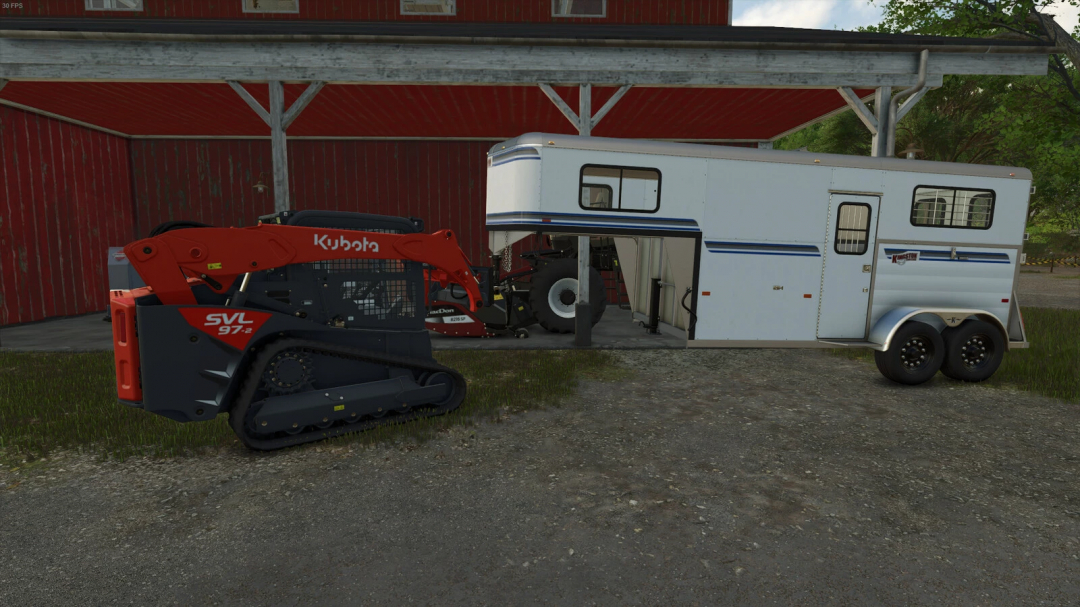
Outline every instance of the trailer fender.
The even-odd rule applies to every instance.
[[[991,323],[998,328],[1005,342],[1009,343],[1008,333],[1005,326],[999,318],[987,311],[975,309],[935,308],[901,307],[889,311],[878,320],[870,330],[868,341],[874,344],[874,349],[883,351],[888,349],[893,336],[901,325],[910,320],[915,320],[929,324],[939,331],[943,331],[947,327],[954,327],[959,325],[967,319],[974,318]]]

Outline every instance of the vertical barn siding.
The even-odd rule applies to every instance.
[[[300,0],[298,14],[244,13],[242,0],[144,0],[144,11],[87,11],[83,0],[33,0],[10,4],[16,8],[0,8],[0,15],[19,16],[134,18],[336,20],[349,21],[410,21],[603,23],[614,24],[664,24],[727,25],[729,0],[608,0],[606,18],[552,18],[552,0],[458,0],[457,16],[420,16],[400,14],[400,0]]]
[[[133,237],[133,223],[127,139],[0,105],[0,298],[0,324],[5,325],[44,319],[48,317],[82,314],[103,310],[107,303],[106,248],[128,243]]]
[[[426,141],[291,140],[288,145],[290,191],[293,208],[338,210],[424,218],[426,230],[449,229],[456,231],[464,251],[476,265],[487,262],[483,211],[486,181],[486,152],[496,142]],[[273,213],[273,193],[270,187],[262,194],[253,189],[260,178],[269,187],[272,183],[272,161],[269,140],[131,140],[131,167],[139,237],[146,236],[153,227],[168,220],[189,219],[220,226],[246,226],[255,224],[259,215]]]

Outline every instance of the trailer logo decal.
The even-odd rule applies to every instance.
[[[907,252],[895,254],[891,256],[892,262],[899,265],[903,265],[909,261],[919,261],[919,251],[907,251]]]
[[[193,327],[237,349],[244,349],[251,339],[272,314],[248,310],[237,311],[236,309],[222,308],[196,307],[194,308],[181,308],[180,312],[186,321]]]
[[[345,251],[349,251],[354,250],[360,252],[365,252],[370,251],[376,253],[380,252],[378,242],[370,241],[365,237],[361,240],[349,240],[342,236],[335,241],[328,235],[320,235],[316,234],[314,237],[314,244],[324,250],[333,251],[341,249]]]

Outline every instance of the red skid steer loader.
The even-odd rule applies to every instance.
[[[208,420],[227,412],[232,429],[249,449],[271,450],[416,418],[442,414],[457,408],[465,398],[466,383],[461,374],[434,361],[425,321],[424,266],[432,277],[464,288],[472,311],[484,303],[468,260],[449,230],[424,235],[420,220],[352,213],[316,211],[288,211],[260,218],[260,225],[246,228],[215,228],[187,222],[161,225],[151,237],[125,246],[125,253],[147,287],[110,293],[119,402],[183,422]]]

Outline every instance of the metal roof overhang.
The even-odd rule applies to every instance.
[[[244,110],[237,97],[216,94],[225,81],[298,83],[318,81],[329,83],[306,113],[333,111],[337,135],[369,135],[349,132],[343,113],[376,110],[347,104],[367,96],[372,104],[416,102],[417,90],[441,90],[442,99],[471,106],[482,91],[496,91],[490,105],[496,110],[515,89],[536,89],[536,84],[614,86],[632,84],[636,90],[619,104],[627,106],[653,89],[651,113],[657,117],[683,110],[687,95],[724,97],[727,103],[753,103],[755,90],[776,88],[772,99],[787,98],[789,110],[796,110],[801,98],[817,100],[809,111],[794,111],[788,120],[766,120],[770,112],[785,111],[784,103],[760,103],[733,117],[737,123],[760,125],[731,137],[707,118],[726,106],[717,100],[702,105],[703,129],[672,134],[672,138],[766,140],[846,107],[839,95],[825,103],[826,90],[849,86],[863,96],[878,86],[909,87],[917,82],[918,51],[930,49],[926,85],[941,86],[943,74],[1045,75],[1050,47],[998,40],[980,40],[775,28],[513,24],[243,22],[109,19],[9,19],[0,24],[0,78],[16,83],[2,93],[7,103],[79,120],[80,106],[134,100],[111,116],[101,112],[85,122],[108,129],[111,122],[129,127],[113,129],[128,135],[215,136],[214,132],[193,133],[167,127],[174,116],[199,114],[198,103],[218,102]],[[326,135],[328,125],[315,127],[301,115],[290,136],[312,130],[312,136]],[[505,137],[550,126],[524,123],[518,132],[477,132],[476,136]],[[125,119],[141,109],[148,121],[137,127]],[[380,109],[389,118],[410,119],[406,112]],[[252,115],[253,136],[266,133],[260,121]],[[174,104],[138,103],[140,95],[146,100],[173,99]],[[472,121],[487,122],[492,114],[476,111]],[[612,136],[644,136],[630,132],[603,132]],[[153,119],[163,124],[162,132],[151,132]],[[425,136],[402,124],[409,136]],[[391,129],[379,133],[390,138],[398,134]],[[222,136],[237,135],[225,127]],[[518,128],[513,119],[504,128]]]

